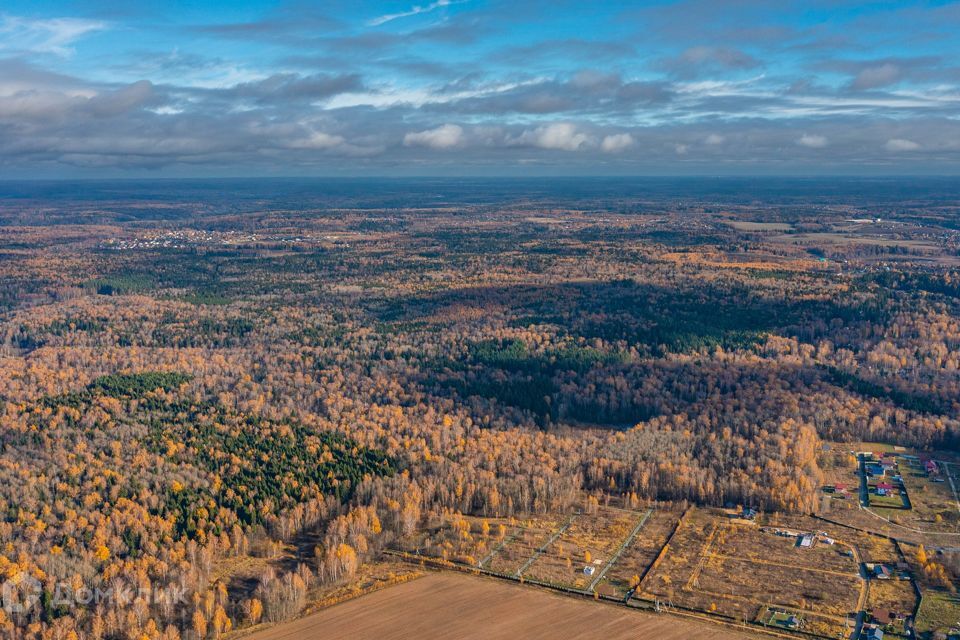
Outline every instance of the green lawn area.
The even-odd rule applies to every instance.
[[[874,507],[896,509],[904,508],[906,506],[900,494],[895,495],[879,496],[870,492],[869,497],[870,506]]]
[[[917,616],[915,626],[919,636],[923,638],[924,633],[932,633],[938,630],[947,630],[960,624],[960,599],[955,595],[942,591],[927,590],[923,595],[920,607]]]
[[[791,628],[787,621],[796,614],[787,613],[780,611],[773,611],[766,622],[768,625],[785,628]],[[801,616],[795,616],[799,619],[802,621]]]

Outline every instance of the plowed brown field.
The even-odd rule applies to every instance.
[[[684,640],[697,637],[721,640],[742,640],[756,636],[706,622],[699,622],[665,614],[658,615],[554,594],[538,589],[484,578],[448,573],[437,573],[340,604],[307,617],[246,636],[248,640],[461,640],[536,639],[553,640],[557,638],[617,640]]]

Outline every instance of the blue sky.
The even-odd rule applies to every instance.
[[[600,2],[465,0],[285,2],[254,1],[32,2],[6,0],[0,7],[0,177],[286,175],[459,175],[838,174],[960,174],[960,2],[858,2],[851,0],[664,0],[649,2]]]

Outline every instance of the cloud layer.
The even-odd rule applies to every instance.
[[[960,9],[917,2],[883,8],[855,2],[845,11],[832,10],[826,1],[769,3],[746,0],[721,12],[707,0],[691,0],[624,9],[560,2],[523,4],[453,0],[408,5],[359,3],[360,10],[322,13],[301,4],[264,7],[259,16],[224,14],[217,20],[177,22],[171,14],[62,14],[0,13],[0,168],[6,176],[255,173],[516,173],[919,172],[956,173],[960,167],[960,65],[956,65]],[[894,35],[909,28],[927,34],[909,47]]]

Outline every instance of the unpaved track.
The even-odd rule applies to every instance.
[[[622,640],[685,640],[689,638],[709,638],[719,640],[741,640],[760,637],[706,622],[702,623],[665,614],[644,613],[620,607],[552,594],[542,590],[485,578],[442,572],[392,587],[340,604],[307,617],[247,636],[243,640],[534,640],[579,639]]]

